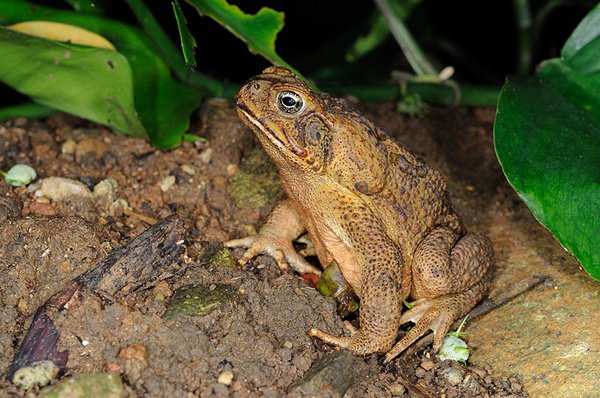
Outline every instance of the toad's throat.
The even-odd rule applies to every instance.
[[[275,133],[272,129],[268,128],[265,124],[260,122],[258,118],[254,114],[246,105],[238,102],[236,105],[245,117],[272,142],[279,147],[290,151],[301,158],[305,158],[308,154],[305,150],[299,147],[285,129],[281,129],[285,138],[285,142],[279,134]]]

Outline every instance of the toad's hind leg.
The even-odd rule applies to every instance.
[[[402,316],[400,323],[412,322],[416,324],[386,355],[385,361],[389,362],[396,356],[429,330],[434,332],[434,349],[439,350],[446,334],[454,321],[463,316],[475,306],[490,285],[490,271],[495,259],[489,238],[479,234],[467,234],[461,237],[450,229],[438,228],[430,233],[419,246],[414,254],[412,270],[413,274],[413,284],[411,295],[415,300],[412,308]]]
[[[351,337],[336,337],[312,328],[308,333],[330,344],[349,349],[362,356],[387,351],[393,346],[400,323],[402,301],[408,297],[411,288],[410,281],[410,270],[404,262],[400,248],[389,238],[381,223],[362,202],[349,203],[349,197],[343,197],[341,206],[349,216],[342,219],[343,229],[347,235],[342,241],[351,241],[350,255],[343,257],[345,261],[339,261],[340,270],[360,298],[360,311],[359,315],[360,329]]]
[[[336,346],[349,349],[357,355],[363,356],[381,352],[387,352],[392,346],[395,340],[400,323],[401,306],[402,300],[400,286],[396,276],[384,271],[367,278],[361,300],[359,322],[360,320],[360,329],[351,330],[354,334],[350,337],[339,337],[328,334],[316,329],[309,330],[309,335],[316,337],[325,342]]]

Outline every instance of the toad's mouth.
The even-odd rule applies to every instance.
[[[280,129],[281,133],[278,134],[276,131],[267,126],[264,120],[257,118],[251,110],[244,103],[237,102],[236,106],[243,115],[248,121],[274,144],[281,149],[290,152],[299,157],[304,158],[309,154],[304,149],[298,146],[286,130],[282,128]]]

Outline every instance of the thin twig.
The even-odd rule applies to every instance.
[[[552,279],[546,275],[537,275],[510,286],[507,290],[500,292],[493,297],[485,299],[468,314],[470,320],[472,320],[486,314],[526,292],[541,284]],[[433,342],[433,333],[429,333],[417,341],[401,354],[398,360],[401,361],[405,360],[412,355]],[[454,322],[452,327],[456,329],[462,320],[460,319]]]

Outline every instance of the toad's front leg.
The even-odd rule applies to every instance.
[[[400,325],[402,301],[408,297],[410,290],[410,278],[403,274],[403,261],[399,247],[385,234],[380,222],[363,206],[356,206],[342,222],[342,226],[352,247],[356,264],[339,263],[343,275],[358,269],[360,273],[360,286],[353,286],[360,298],[360,311],[359,315],[360,327],[352,337],[336,337],[316,329],[310,329],[309,335],[316,337],[327,343],[352,350],[358,355],[386,352],[392,348]]]
[[[257,235],[246,237],[225,242],[225,246],[230,248],[243,247],[247,249],[238,262],[243,266],[251,259],[260,254],[266,253],[273,257],[281,270],[286,271],[290,265],[293,269],[302,274],[310,273],[318,275],[322,272],[311,265],[300,255],[295,250],[291,242],[306,230],[298,213],[293,206],[290,200],[284,200],[277,204],[262,227]]]

